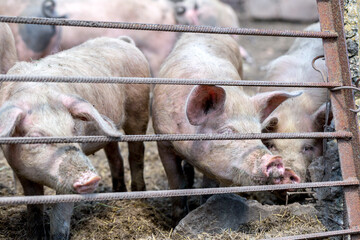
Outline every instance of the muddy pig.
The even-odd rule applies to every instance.
[[[14,65],[17,60],[17,56],[14,39],[13,35],[9,27],[6,23],[0,23],[0,74],[4,74]]]
[[[24,61],[28,61],[40,58],[59,51],[59,45],[60,41],[61,29],[59,26],[27,24],[10,24],[10,26],[14,35],[17,51],[19,60]],[[0,3],[0,15],[31,17],[58,17],[56,11],[55,2],[52,0],[2,0]]]
[[[143,85],[64,83],[5,83],[0,91],[1,100],[0,117],[0,137],[30,137],[53,136],[62,137],[84,135],[96,135],[119,136],[121,127],[128,134],[144,134],[148,123],[149,93],[149,85]],[[86,156],[103,148],[107,156],[111,172],[114,191],[126,191],[124,180],[123,162],[117,142],[105,143],[79,144],[43,144],[3,145],[4,154],[9,164],[17,175],[23,187],[25,195],[44,195],[43,185],[55,189],[57,193],[89,193],[94,191],[100,179],[90,161]],[[124,36],[117,39],[103,37],[91,40],[73,48],[31,63],[23,62],[17,63],[7,74],[15,75],[72,76],[150,77],[149,65],[145,57],[135,45],[132,39]],[[69,235],[70,220],[73,207],[72,203],[60,203],[54,205],[50,219],[50,233],[52,239],[68,239]],[[145,185],[143,177],[143,168],[144,146],[142,142],[130,142],[129,147],[129,159],[132,181],[131,186],[132,190],[145,190]],[[28,224],[29,238],[43,238],[45,234],[43,226],[43,205],[28,205]]]
[[[310,88],[302,89],[303,93],[300,97],[287,101],[274,111],[263,123],[263,132],[276,132],[280,133],[291,132],[321,132],[324,130],[326,107],[325,103],[327,99],[327,90],[319,88],[315,89]],[[316,57],[324,54],[322,39],[296,39],[286,54],[272,61],[267,67],[266,80],[270,81],[293,82],[321,82],[326,81],[319,72],[315,71],[312,67],[312,60]],[[310,139],[278,139],[264,141],[272,153],[283,156],[285,167],[291,169],[300,179],[296,179],[286,178],[292,182],[296,181],[305,182],[307,168],[311,161],[322,154],[322,140]],[[326,78],[327,74],[327,70],[324,59],[320,59],[315,62],[316,67],[321,70]],[[320,31],[319,23],[315,23],[306,28],[307,31]],[[262,88],[261,92],[273,91],[279,88]],[[328,123],[331,121],[332,115],[329,115]],[[300,89],[291,89],[291,91],[297,91]]]
[[[225,87],[204,85],[192,86],[156,85],[154,89],[154,97],[152,107],[153,115],[153,126],[156,134],[217,134],[261,132],[261,122],[280,104],[287,99],[298,95],[282,91],[260,94],[254,97],[247,96],[240,87]],[[187,188],[181,163],[184,159],[210,178],[215,179],[223,185],[240,185],[277,184],[283,176],[285,171],[281,157],[272,155],[260,140],[246,140],[242,141],[228,140],[220,141],[168,141],[158,142],[159,155],[164,166],[171,189]],[[241,80],[242,62],[236,41],[232,37],[225,35],[195,34],[183,34],[161,68],[160,77],[165,78],[174,78],[232,80]],[[186,198],[173,198],[173,219],[175,224],[187,213]]]
[[[111,21],[132,22],[161,24],[175,24],[175,19],[172,6],[168,0],[114,0],[105,2],[96,0],[57,0],[57,9],[60,15],[67,15],[69,19],[93,20],[98,21]],[[139,31],[119,29],[94,28],[94,29],[74,27],[67,27],[62,30],[61,49],[67,49],[79,44],[89,39],[102,36],[115,37],[121,35],[127,35],[134,39],[137,45],[148,59],[150,64],[153,75],[156,77],[161,64],[173,47],[177,38],[177,34],[173,32],[149,31]]]

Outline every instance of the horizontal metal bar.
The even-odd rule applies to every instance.
[[[339,236],[352,234],[356,234],[360,233],[360,228],[358,227],[353,227],[355,228],[342,230],[324,232],[307,234],[301,235],[284,237],[272,238],[267,238],[267,240],[291,240],[310,239],[322,239],[328,237]]]
[[[321,182],[306,183],[292,184],[267,185],[251,186],[233,187],[211,188],[193,189],[171,190],[146,191],[132,192],[122,192],[83,194],[52,195],[40,196],[32,196],[0,197],[0,205],[38,204],[46,204],[62,202],[72,202],[95,201],[120,200],[121,199],[137,199],[154,198],[173,197],[186,196],[209,195],[215,194],[236,193],[249,192],[270,191],[294,189],[311,188],[329,187],[352,186],[359,186],[359,181],[356,179],[352,180],[343,181]]]
[[[141,135],[123,135],[119,137],[99,136],[85,136],[63,137],[6,137],[0,138],[0,144],[22,144],[51,143],[83,143],[106,142],[127,142],[150,141],[191,141],[214,140],[240,140],[263,139],[335,139],[351,139],[353,135],[349,132],[343,131],[339,131],[335,132],[322,132],[300,133],[261,133],[227,134],[175,134]]]
[[[337,33],[325,31],[321,32],[307,31],[279,30],[255,29],[222,27],[202,26],[180,25],[156,24],[141,23],[121,22],[92,21],[51,18],[27,17],[0,16],[0,22],[27,24],[51,25],[70,26],[81,27],[104,28],[124,29],[158,31],[177,32],[206,33],[226,34],[243,35],[279,36],[288,37],[324,38],[337,38]]]
[[[332,83],[306,82],[302,82],[298,83],[292,82],[280,82],[260,81],[254,80],[250,81],[240,80],[223,80],[201,79],[180,79],[158,78],[147,78],[125,77],[84,77],[47,76],[31,76],[9,75],[0,75],[0,82],[53,82],[76,83],[104,83],[139,84],[160,84],[183,85],[213,85],[236,86],[251,86],[274,87],[290,87],[313,88],[331,88],[340,87],[342,86],[336,83]]]

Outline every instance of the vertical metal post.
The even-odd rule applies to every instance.
[[[320,22],[322,31],[332,31],[338,33],[338,38],[330,39],[323,39],[326,62],[328,68],[329,82],[341,83],[345,86],[352,86],[349,68],[349,64],[345,39],[342,8],[343,0],[317,0]],[[353,136],[352,141],[338,140],[339,152],[343,180],[347,180],[356,178],[360,179],[360,155],[359,134],[356,114],[348,109],[355,109],[354,97],[351,90],[342,90],[331,93],[332,110],[335,118],[335,126],[336,130],[343,130],[352,132]],[[345,203],[346,207],[347,223],[349,228],[354,228],[360,225],[360,191],[359,187],[344,187]],[[351,239],[360,239],[360,235],[354,235]]]

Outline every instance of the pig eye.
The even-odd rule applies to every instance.
[[[182,15],[186,12],[186,8],[182,6],[178,6],[180,7],[176,7],[176,12],[178,15]]]
[[[303,147],[303,151],[306,152],[314,151],[314,147],[310,145],[307,145]]]
[[[221,129],[217,132],[220,134],[231,134],[235,132],[236,131],[232,128],[230,127],[226,127]]]
[[[264,141],[264,145],[271,151],[273,151],[277,150],[277,149],[274,143],[270,142],[268,142]]]

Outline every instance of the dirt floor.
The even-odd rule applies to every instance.
[[[105,202],[93,202],[76,204],[72,221],[71,238],[75,240],[86,239],[170,239],[171,232],[170,219],[171,206],[170,199],[150,199],[146,200],[128,200]],[[312,220],[299,217],[297,224],[289,220],[291,216],[287,216],[286,212],[281,219],[273,217],[269,220],[264,220],[263,224],[248,226],[247,234],[225,232],[219,235],[213,236],[207,235],[199,236],[199,239],[258,239],[263,237],[278,236],[282,229],[284,234],[308,233],[325,230],[314,226]],[[250,54],[254,60],[254,64],[245,66],[245,79],[261,79],[262,75],[261,68],[272,59],[285,53],[294,40],[290,38],[245,36],[241,36],[239,42]],[[0,206],[0,239],[25,239],[26,207],[22,206]],[[157,153],[156,144],[150,141],[146,144],[145,167],[145,178],[148,190],[162,190],[168,188],[166,176]],[[12,172],[4,158],[0,157],[0,196],[8,196],[21,195],[21,186],[16,195]],[[103,180],[96,192],[111,192],[111,186],[110,173],[104,153],[101,151],[90,157]],[[241,26],[249,28],[282,29],[302,30],[307,24],[275,22],[255,22],[241,18]],[[127,159],[126,143],[120,143],[124,158]],[[126,177],[129,190],[130,188],[129,167],[126,162]],[[197,197],[192,199],[192,208],[196,207],[200,201]],[[177,236],[176,239],[189,239],[184,236]],[[198,185],[199,175],[194,183]],[[294,228],[287,227],[286,224],[291,224]],[[276,222],[278,227],[272,228]],[[151,126],[148,133],[151,133]]]

